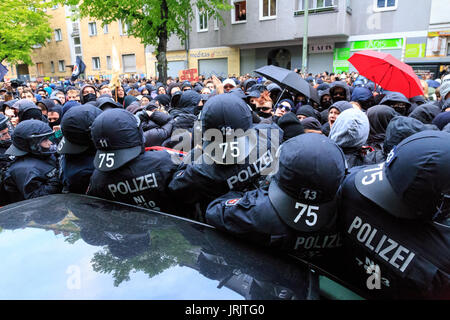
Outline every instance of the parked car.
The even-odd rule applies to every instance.
[[[0,299],[111,299],[198,300],[275,299],[287,300],[302,299],[362,299],[358,295],[318,268],[288,256],[242,243],[210,226],[186,219],[125,204],[82,195],[70,194],[57,194],[23,201],[0,208],[0,251],[3,259],[0,265]]]

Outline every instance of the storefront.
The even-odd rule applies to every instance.
[[[209,77],[214,74],[221,77],[225,78],[229,76],[240,76],[240,59],[239,48],[223,47],[214,48],[192,49],[189,52],[189,67],[190,69],[194,68],[198,70],[199,75]]]

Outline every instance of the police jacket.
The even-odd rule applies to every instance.
[[[60,156],[60,168],[61,178],[65,191],[73,193],[86,194],[89,184],[91,176],[94,170],[93,160],[95,154],[90,154],[83,153],[79,154],[65,154]]]
[[[148,122],[143,125],[145,144],[146,147],[161,146],[164,141],[169,138],[172,131],[173,124],[172,117],[169,115],[158,111],[154,111],[148,119]]]
[[[17,157],[5,173],[4,189],[8,198],[11,203],[47,195],[61,192],[62,187],[58,175],[57,162],[53,155],[45,157],[38,157],[36,156],[26,155],[22,157]]]
[[[343,235],[345,253],[340,262],[345,268],[344,278],[374,298],[389,299],[399,299],[450,298],[450,226],[430,221],[400,219],[391,215],[359,193],[355,186],[356,174],[365,167],[358,170],[353,170],[343,183],[342,195],[339,207],[340,220],[339,225]]]
[[[98,197],[144,207],[173,214],[176,207],[174,199],[169,196],[167,192],[167,186],[171,178],[177,167],[168,152],[164,151],[150,151],[141,154],[129,162],[115,170],[109,172],[105,172],[95,169],[91,177],[89,189],[87,194]]]
[[[336,227],[336,218],[324,228],[317,232],[300,232],[291,228],[282,221],[269,199],[268,191],[261,188],[244,193],[240,192],[230,192],[218,198],[210,203],[206,212],[206,222],[220,229],[251,242],[289,252],[306,259],[315,259],[325,262],[326,258],[330,260],[337,248],[341,247],[341,239]]]

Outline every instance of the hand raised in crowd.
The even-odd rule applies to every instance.
[[[220,94],[224,93],[224,89],[223,84],[217,77],[218,76],[212,75],[212,80],[214,84],[216,89],[216,93],[219,94]]]

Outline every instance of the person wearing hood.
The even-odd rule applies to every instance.
[[[410,113],[411,104],[407,98],[401,93],[397,92],[390,92],[381,100],[380,105],[386,105],[392,107],[397,113],[401,115],[406,116]]]
[[[141,121],[141,125],[144,132],[145,147],[161,146],[165,140],[169,138],[172,132],[174,122],[171,116],[168,114],[157,109],[160,109],[156,100],[152,100],[149,104],[147,104],[144,109],[135,114]]]
[[[175,82],[173,82],[169,84],[167,89],[167,93],[171,98],[176,91],[181,91],[180,84]]]
[[[375,101],[372,93],[368,88],[364,87],[355,87],[352,93],[351,100],[352,101],[357,102],[361,107],[362,109],[366,111],[371,107],[374,105]]]
[[[312,117],[320,121],[321,117],[320,113],[311,106],[309,105],[304,105],[297,109],[296,114],[297,118],[301,121],[305,119],[305,118]]]
[[[57,162],[53,154],[52,142],[51,140],[54,134],[50,127],[45,123],[39,120],[26,120],[19,123],[15,129],[12,138],[12,144],[4,153],[10,155],[15,156],[15,160],[7,170],[4,179],[3,188],[8,202],[12,203],[51,194],[60,193],[62,188],[58,175]]]
[[[446,111],[439,114],[433,119],[432,124],[436,125],[439,129],[440,130],[442,130],[449,122],[450,124],[450,111]]]
[[[319,121],[323,124],[327,122],[328,116],[328,111],[329,107],[333,104],[330,93],[329,94],[329,89],[322,91],[318,91],[319,99],[320,103],[317,109],[317,111],[319,111],[321,116],[320,117]]]
[[[346,82],[342,81],[337,81],[333,83],[332,84],[329,90],[330,95],[333,102],[334,103],[338,102],[339,101],[351,101],[351,94],[350,89]]]
[[[157,100],[159,104],[159,105],[165,109],[166,110],[168,110],[170,106],[170,100],[171,100],[169,95],[165,94],[160,94],[155,97],[156,102]]]
[[[308,117],[300,121],[303,126],[305,133],[314,133],[323,134],[321,130],[321,124],[316,118],[312,117]]]
[[[377,105],[379,106],[374,106],[367,111],[367,116],[369,120],[370,126],[370,133],[367,142],[368,145],[377,150],[382,150],[386,134],[386,130],[388,126],[390,121],[396,116],[400,115],[392,108],[388,106],[384,105]]]
[[[195,110],[196,110],[201,99],[201,95],[194,90],[189,90],[184,92],[183,92],[179,101],[177,108],[170,110],[169,112],[174,118],[180,113],[189,113],[195,115]]]
[[[424,96],[416,96],[409,99],[411,106],[409,111],[410,113],[412,112],[418,107],[422,105],[427,103],[429,101],[425,100]]]
[[[138,117],[123,109],[116,108],[104,111],[96,117],[91,127],[91,136],[97,151],[93,161],[95,169],[91,177],[87,194],[93,196],[143,207],[171,214],[178,214],[177,203],[168,193],[167,186],[178,166],[167,151],[153,151],[145,152],[145,143],[144,134]]]
[[[301,134],[305,133],[303,126],[300,120],[296,117],[294,113],[290,112],[287,113],[280,117],[277,123],[279,127],[283,130],[283,142],[287,141],[288,140]]]
[[[125,93],[125,88],[122,86],[121,86],[114,88],[112,91],[112,97],[122,106],[124,105]],[[116,94],[116,89],[117,91],[117,97]]]
[[[90,128],[96,117],[103,112],[98,108],[93,108],[88,105],[81,105],[72,108],[65,113],[61,123],[61,129],[64,136],[58,146],[57,150],[60,155],[60,174],[63,186],[63,192],[68,192],[81,194],[85,194],[89,185],[90,178],[94,170],[93,162],[96,150],[91,138]]]
[[[60,105],[52,104],[54,105],[49,105],[48,110],[48,123],[51,128],[55,132],[60,130],[60,125],[62,118],[62,108]],[[52,141],[55,142],[56,144],[56,141]]]
[[[85,104],[89,102],[96,101],[97,99],[97,89],[94,85],[86,84],[82,86],[80,92],[80,102],[81,104]]]
[[[163,95],[167,94],[166,88],[165,88],[163,84],[159,84],[157,87],[156,91],[157,95],[161,95],[165,94]]]
[[[32,102],[26,99],[25,99],[17,101],[14,105],[17,109],[18,107],[18,119],[19,123],[26,120],[32,119],[39,120],[47,123],[47,119],[42,115],[42,110],[38,107]]]
[[[123,104],[124,109],[126,109],[132,102],[137,101],[138,101],[136,97],[131,95],[126,95],[124,99]]]
[[[353,108],[353,105],[346,101],[339,101],[335,103],[334,103],[329,107],[328,112],[328,121],[322,126],[321,131],[322,131],[324,135],[328,136],[333,125],[336,120],[340,114],[344,111],[348,109]]]
[[[118,103],[113,100],[109,95],[105,95],[98,98],[96,106],[103,111],[108,110],[106,109],[121,108],[123,107]],[[132,97],[135,99],[132,101],[137,101],[135,97]]]
[[[188,81],[186,81],[182,83],[181,87],[181,91],[185,92],[186,91],[191,90],[193,89],[191,83]]]
[[[410,113],[409,116],[418,120],[425,124],[431,124],[433,120],[440,112],[440,108],[432,103],[428,103],[420,106]]]
[[[363,112],[354,108],[350,108],[342,112],[336,120],[331,129],[329,136],[329,138],[341,147],[345,155],[349,168],[362,165],[367,164],[365,160],[366,150],[362,148],[366,142],[369,135],[370,127],[368,118]]]

